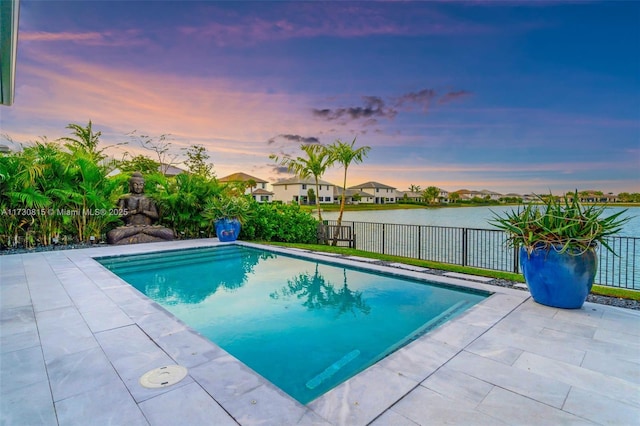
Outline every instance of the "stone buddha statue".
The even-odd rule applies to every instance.
[[[118,204],[118,208],[122,213],[121,218],[126,225],[115,228],[107,233],[107,239],[108,243],[118,245],[162,241],[169,241],[174,239],[174,234],[172,230],[158,225],[153,225],[159,218],[158,210],[154,200],[144,195],[144,179],[141,173],[137,172],[132,174],[129,183],[130,193],[119,199]]]

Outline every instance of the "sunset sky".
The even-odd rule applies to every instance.
[[[543,193],[593,189],[608,192],[640,192],[640,2],[472,1],[413,2],[279,1],[21,1],[15,101],[12,107],[0,106],[1,132],[17,142],[33,141],[44,135],[50,140],[68,135],[67,124],[92,121],[105,146],[130,140],[131,131],[156,137],[169,133],[174,153],[195,143],[206,147],[218,178],[240,171],[272,182],[285,176],[269,158],[269,154],[298,153],[301,142],[330,143],[337,139],[373,147],[365,163],[349,168],[349,186],[372,180],[407,190],[410,185],[437,186],[450,191],[465,189],[526,193]],[[132,144],[108,151],[120,159],[125,150],[137,154],[142,150]],[[340,185],[342,169],[332,168],[323,178]]]

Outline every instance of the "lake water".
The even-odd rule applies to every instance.
[[[493,206],[489,207],[464,207],[442,208],[406,209],[366,211],[344,211],[343,221],[387,223],[468,228],[493,229],[489,222],[494,212],[499,214],[506,211],[517,210],[519,206]],[[640,237],[640,207],[629,207],[624,216],[632,217],[618,236]],[[323,212],[323,219],[334,220],[338,218],[339,212]],[[621,207],[611,207],[606,210],[612,214],[625,209]]]

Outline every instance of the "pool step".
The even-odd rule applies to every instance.
[[[113,258],[109,258],[97,259],[101,264],[115,273],[128,272],[134,272],[158,268],[159,264],[163,267],[170,267],[216,261],[224,261],[232,259],[241,259],[245,254],[242,250],[236,247],[226,248],[230,246],[224,246],[219,248],[203,249],[195,251],[189,251],[187,250],[179,252],[172,251],[171,253],[162,252],[131,256],[124,256]]]
[[[410,342],[417,339],[433,329],[446,322],[453,317],[467,309],[467,308],[471,303],[465,300],[461,300],[430,320],[396,343],[390,346],[383,351],[379,357],[374,360],[374,363],[385,357]]]
[[[205,257],[194,257],[183,259],[157,259],[154,261],[150,261],[143,263],[134,263],[114,264],[106,267],[116,274],[140,272],[154,270],[161,268],[165,270],[180,266],[197,265],[214,262],[218,263],[233,260],[242,260],[242,254],[228,254],[226,255],[221,255]]]
[[[313,378],[306,383],[306,387],[309,389],[313,389],[320,385],[323,382],[331,377],[347,364],[356,358],[360,355],[360,351],[356,349],[348,353],[339,360],[335,362],[325,369],[324,371]]]

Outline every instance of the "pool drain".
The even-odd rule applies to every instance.
[[[185,367],[178,365],[170,365],[151,370],[140,377],[139,382],[143,387],[150,388],[161,388],[170,386],[176,384],[186,377],[187,373],[187,369]]]

